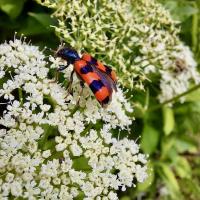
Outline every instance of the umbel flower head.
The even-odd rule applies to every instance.
[[[93,0],[82,1],[44,0],[36,0],[41,4],[50,8],[54,9],[53,16],[58,20],[58,24],[55,28],[56,33],[67,43],[79,50],[83,49],[89,52],[94,56],[101,59],[106,63],[112,64],[118,72],[120,82],[125,86],[131,88],[137,88],[144,89],[144,80],[151,77],[152,73],[159,77],[160,87],[160,93],[158,97],[161,103],[187,90],[192,83],[196,84],[200,82],[200,76],[195,67],[196,65],[191,52],[180,40],[178,36],[179,32],[179,27],[178,22],[173,20],[168,11],[160,4],[155,0],[133,0],[115,1],[105,0],[101,1]]]
[[[19,197],[32,200],[37,199],[43,200],[44,199],[72,199],[79,197],[86,200],[93,199],[109,199],[113,200],[118,199],[116,191],[120,189],[123,191],[128,187],[133,187],[138,182],[142,182],[147,178],[146,168],[146,156],[139,152],[139,146],[132,140],[125,137],[120,139],[120,130],[128,131],[128,127],[131,125],[132,119],[126,114],[132,112],[130,105],[124,97],[121,89],[116,93],[110,106],[106,110],[100,107],[89,89],[85,87],[83,96],[80,102],[80,107],[75,106],[80,89],[77,79],[73,85],[73,96],[70,95],[65,99],[67,92],[64,86],[60,83],[53,82],[48,78],[49,70],[58,66],[62,61],[53,57],[47,58],[38,47],[27,44],[23,41],[14,38],[14,41],[10,41],[0,45],[0,81],[3,83],[0,89],[1,104],[5,109],[0,119],[0,123],[4,128],[0,130],[0,199],[6,200],[12,198]],[[66,81],[70,74],[70,68],[63,73]]]

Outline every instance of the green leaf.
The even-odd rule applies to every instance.
[[[121,200],[131,200],[131,198],[127,196],[124,196],[119,199]]]
[[[23,8],[25,1],[26,0],[1,0],[0,3],[0,9],[4,12],[12,19],[14,19],[19,16]]]
[[[55,141],[53,140],[48,140],[48,137],[51,136],[56,136],[58,133],[57,127],[53,126],[51,126],[48,124],[42,124],[41,127],[44,131],[41,137],[38,141],[38,145],[40,149],[45,150],[49,148],[49,146],[55,146]]]
[[[164,5],[171,13],[175,20],[181,21],[182,22],[189,18],[191,16],[197,13],[198,13],[198,9],[196,8],[194,3],[192,2],[185,1],[183,0],[179,1],[169,0],[167,1],[163,0],[161,1]]]
[[[169,152],[173,150],[172,146],[173,148],[175,141],[175,139],[173,138],[168,137],[166,138],[162,138],[161,143],[161,148],[162,146],[161,153],[161,158],[164,159],[167,157],[169,157]]]
[[[144,126],[142,134],[141,145],[142,148],[145,153],[152,154],[156,149],[159,139],[159,132],[153,127],[146,123]]]
[[[185,103],[174,108],[174,112],[176,117],[176,127],[174,130],[178,133],[189,133],[187,132],[193,133],[195,134],[200,132],[200,102],[198,101],[187,103]]]
[[[186,97],[185,97],[187,102],[192,102],[196,101],[196,102],[200,101],[200,89],[198,89],[186,95]]]
[[[198,177],[191,179],[180,179],[179,182],[181,188],[183,188],[183,190],[182,190],[184,194],[185,198],[184,199],[194,200],[198,200],[199,199],[200,189],[200,185],[198,179]]]
[[[177,139],[176,142],[176,148],[177,152],[182,153],[186,152],[195,153],[198,151],[197,146],[199,144],[197,144],[189,138],[184,138],[182,139]]]
[[[85,196],[84,193],[85,192],[79,191],[79,195],[74,198],[74,200],[83,200]]]
[[[42,25],[47,28],[50,28],[50,25],[54,25],[55,24],[55,20],[54,22],[53,18],[51,18],[49,14],[41,13],[36,13],[30,12],[27,14],[36,20],[36,21]]]
[[[45,34],[49,33],[49,29],[48,29],[39,23],[34,18],[30,17],[28,17],[26,23],[22,28],[19,33],[19,34],[23,34],[27,36],[38,35],[38,34],[42,34],[46,33]]]
[[[25,24],[20,31],[20,33],[22,33],[28,36],[31,35],[46,34],[51,32],[52,31],[53,31],[50,26],[55,24],[54,20],[47,14],[41,13],[34,13],[30,12]]]
[[[84,157],[80,157],[76,159],[73,159],[73,168],[76,170],[91,170],[91,168],[88,164],[88,159]]]
[[[174,195],[175,197],[175,195],[180,193],[180,189],[177,181],[173,172],[172,173],[172,169],[170,168],[168,163],[159,163],[159,166],[161,170],[160,173],[160,175],[168,188],[173,194],[171,195]]]
[[[166,136],[167,135],[168,135],[173,131],[175,123],[173,110],[170,108],[166,106],[164,106],[162,110],[163,110],[163,119],[164,125],[163,130]]]
[[[176,148],[174,147],[175,145],[175,140],[176,142],[175,138],[166,138],[162,140],[162,144],[161,159],[162,160],[170,159],[172,163],[173,162],[176,162],[176,160],[178,156],[178,154]]]
[[[179,156],[179,158],[178,158],[175,166],[175,170],[179,177],[180,176],[182,178],[191,178],[192,173],[191,172],[191,168],[187,160],[187,159],[184,158]]]

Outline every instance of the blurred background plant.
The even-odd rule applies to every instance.
[[[91,9],[87,15],[92,18],[97,14],[102,21],[97,23],[100,27],[106,25],[101,33],[95,35],[92,41],[90,37],[94,30],[84,24],[83,29],[73,30],[73,21],[75,26],[82,21],[87,24],[91,22],[80,18],[82,10],[76,6],[77,1],[70,2],[59,0],[60,4],[55,5],[52,1],[42,1],[43,6],[33,1],[18,0],[0,0],[0,29],[0,41],[3,42],[12,38],[16,30],[19,36],[23,33],[34,45],[38,45],[42,48],[46,46],[56,49],[61,40],[81,50],[85,50],[100,59],[116,68],[121,82],[124,86],[124,90],[135,108],[134,116],[135,120],[132,126],[131,137],[135,139],[141,136],[139,140],[142,150],[150,155],[149,172],[150,176],[144,184],[138,184],[136,188],[131,188],[124,192],[119,192],[120,198],[124,200],[139,199],[185,199],[198,200],[200,189],[200,108],[200,92],[198,84],[198,73],[194,70],[196,65],[199,69],[200,59],[200,0],[173,0],[143,1],[135,0],[131,2],[134,13],[134,17],[124,13],[128,10],[127,6],[131,1],[120,1],[120,7],[107,6],[105,1],[95,1],[97,7],[101,12],[96,13]],[[105,42],[105,38],[99,37],[107,33],[105,37],[114,42],[117,30],[121,30],[121,40],[115,50],[111,51],[113,43],[107,49],[103,47],[108,43],[101,43],[101,40]],[[185,83],[178,92],[166,93],[172,87],[166,87],[165,81],[170,76],[170,81],[175,80],[180,76],[180,83]],[[125,27],[126,21],[123,16],[132,20],[128,23],[138,25],[139,32],[134,25]],[[102,14],[105,5],[112,12],[112,16],[106,13]],[[86,8],[91,6],[90,1],[81,1]],[[118,22],[110,24],[109,17]],[[150,42],[156,35],[157,37],[152,45]],[[133,75],[130,80],[130,74],[126,74],[132,70]],[[67,12],[68,20],[63,24]],[[171,103],[172,107],[168,107],[166,103]],[[195,61],[193,59],[190,50],[193,52]],[[61,3],[66,6],[58,7]],[[165,46],[158,46],[159,42]],[[72,3],[74,8],[70,10]],[[181,70],[186,66],[187,70]],[[91,32],[84,36],[87,31]],[[119,8],[120,12],[115,12]],[[189,59],[184,58],[189,55]],[[99,44],[100,49],[96,48]]]

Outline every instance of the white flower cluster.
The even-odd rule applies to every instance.
[[[143,68],[145,74],[148,76],[152,74],[157,74],[159,77],[160,87],[161,91],[158,97],[159,101],[163,102],[172,98],[188,90],[193,81],[197,85],[200,81],[200,75],[196,68],[196,62],[194,61],[192,53],[188,47],[183,44],[180,40],[178,36],[179,32],[178,23],[172,19],[168,11],[155,1],[147,0],[142,0],[135,8],[135,17],[137,20],[135,27],[137,27],[134,36],[134,46],[139,50],[137,55],[134,59],[134,64],[139,68]]]
[[[159,4],[153,0],[136,0],[134,6],[134,17],[136,22],[134,26],[134,33],[132,36],[132,42],[137,52],[133,57],[133,65],[135,65],[139,68],[142,68],[145,74],[152,72],[156,72],[157,69],[161,68],[163,64],[165,59],[170,59],[169,54],[171,54],[171,50],[173,50],[174,46],[180,40],[176,37],[178,30],[175,26],[178,24],[172,20],[168,12]],[[162,61],[163,63],[159,63]]]
[[[182,44],[178,36],[179,32],[178,22],[174,21],[167,10],[155,0],[113,1],[107,0],[102,1],[92,0],[83,1],[43,0],[36,0],[43,5],[53,8],[56,12],[52,15],[58,20],[59,24],[55,30],[64,40],[77,49],[83,49],[94,54],[104,60],[105,63],[111,63],[119,72],[121,83],[126,86],[144,89],[144,81],[147,77],[151,80],[151,73],[156,74],[159,78],[161,92],[158,98],[162,102],[167,100],[187,90],[191,82],[199,83],[200,77],[195,67],[195,63],[192,57],[190,50]]]
[[[50,68],[54,68],[60,61],[52,57],[48,60],[43,53],[36,46],[28,45],[23,41],[16,39],[0,45],[0,70],[2,86],[0,90],[1,107],[5,108],[3,114],[0,119],[0,124],[4,127],[0,131],[0,199],[7,200],[12,197],[33,200],[37,199],[42,200],[55,200],[59,199],[68,200],[78,197],[87,200],[97,199],[112,200],[118,199],[116,191],[120,189],[124,191],[128,187],[135,186],[135,182],[142,182],[147,178],[146,156],[139,152],[139,146],[133,141],[125,137],[120,139],[118,137],[121,130],[127,130],[132,120],[126,113],[132,112],[130,105],[124,97],[120,88],[114,96],[111,104],[106,110],[100,107],[88,88],[86,87],[80,102],[80,108],[76,104],[77,98],[81,89],[76,79],[73,86],[73,96],[69,94],[66,99],[67,90],[59,83],[53,82],[48,77]],[[70,73],[70,69],[67,69],[64,75],[67,79]],[[113,138],[113,134],[118,135]],[[2,102],[6,102],[5,106]]]
[[[193,55],[191,51],[188,47],[182,44],[178,46],[177,47],[178,52],[173,52],[173,54],[175,62],[169,62],[165,64],[163,64],[163,69],[159,70],[161,75],[160,86],[162,92],[159,96],[160,103],[161,102],[163,102],[172,98],[182,93],[186,92],[189,88],[192,82],[191,83],[191,79],[195,85],[200,83],[200,75],[196,67],[197,64],[193,57]],[[180,100],[180,101],[184,101],[185,99],[183,96]]]

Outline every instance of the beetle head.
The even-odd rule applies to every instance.
[[[73,64],[75,61],[80,59],[80,58],[76,50],[66,47],[61,47],[63,48],[59,48],[55,54],[57,57],[60,57],[68,62],[68,63]]]

